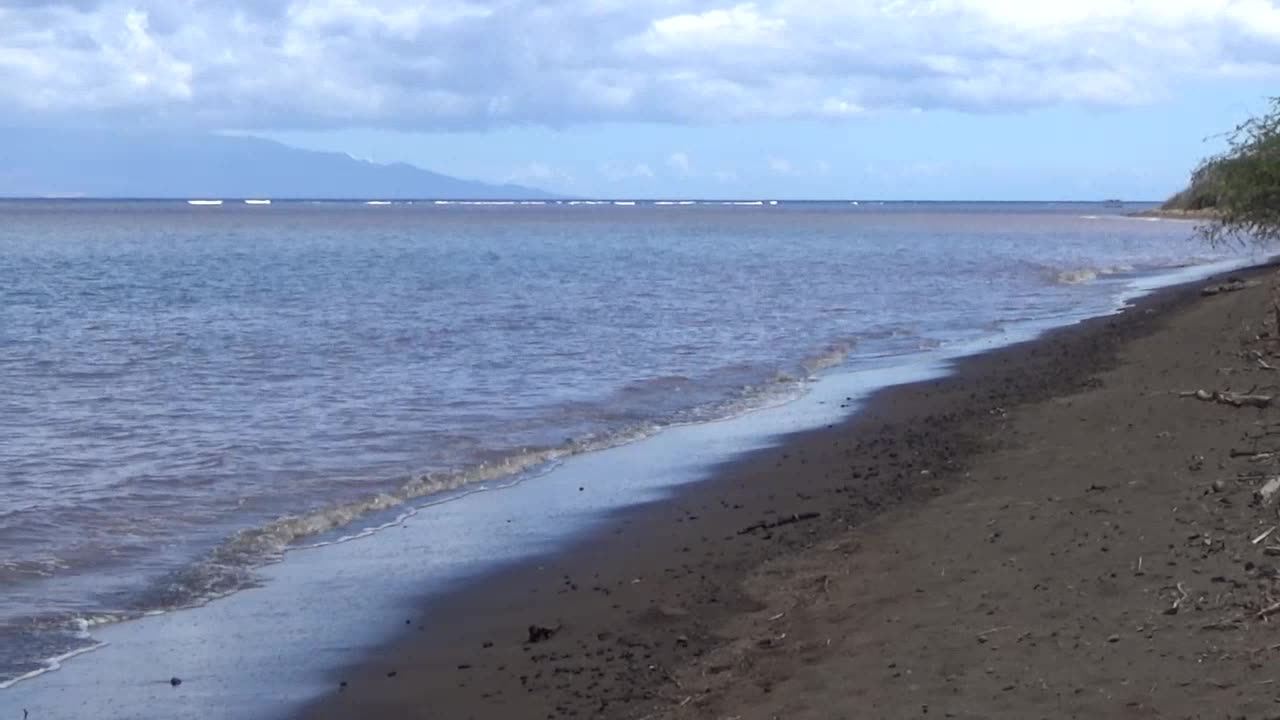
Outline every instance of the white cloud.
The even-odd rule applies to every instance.
[[[505,183],[530,184],[544,184],[555,183],[563,185],[572,185],[574,180],[571,174],[543,162],[535,161],[511,170],[501,181]]]
[[[653,19],[646,34],[632,40],[637,50],[655,57],[672,56],[678,59],[694,54],[701,54],[729,47],[736,47],[746,50],[756,50],[766,47],[778,48],[784,45],[788,22],[782,17],[765,17],[754,4],[748,3],[725,9],[713,9],[698,13],[672,15]]]
[[[694,174],[691,158],[685,152],[675,152],[667,157],[667,165],[679,175],[689,176]]]
[[[889,108],[1013,109],[1060,103],[1123,105],[1149,101],[1191,78],[1280,77],[1280,8],[1275,0],[843,0],[664,0],[648,3],[596,0],[27,0],[0,4],[0,121],[151,122],[220,128],[294,128],[354,126],[436,129],[536,123],[554,126],[605,121],[723,122],[743,119],[844,118]]]
[[[634,165],[620,166],[607,163],[600,166],[601,174],[611,181],[621,181],[635,179],[653,179],[657,176],[648,163],[639,163]]]
[[[951,168],[947,163],[926,161],[910,161],[902,164],[888,167],[878,166],[872,163],[867,163],[863,168],[863,174],[882,180],[898,181],[925,178],[936,178],[945,176],[950,172]]]
[[[924,162],[922,161],[909,164],[902,168],[901,174],[910,177],[936,177],[944,175],[947,171],[947,164],[938,162]]]
[[[769,159],[768,164],[770,171],[774,174],[784,176],[796,176],[801,174],[789,159],[775,157]]]

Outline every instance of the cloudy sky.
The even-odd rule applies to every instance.
[[[0,0],[0,125],[90,125],[249,133],[379,161],[402,161],[469,178],[528,183],[575,195],[612,196],[971,198],[1157,198],[1174,191],[1196,161],[1215,146],[1208,138],[1262,107],[1266,96],[1280,92],[1280,4],[1266,0],[728,0]]]

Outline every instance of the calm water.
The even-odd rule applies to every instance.
[[[181,203],[9,203],[0,203],[0,684],[42,667],[38,661],[85,646],[92,624],[197,602],[253,583],[253,568],[291,547],[356,534],[432,497],[543,470],[565,456],[641,437],[667,425],[716,418],[797,396],[813,374],[834,365],[905,359],[924,349],[998,334],[1015,322],[1105,313],[1138,276],[1218,257],[1191,238],[1187,223],[1134,221],[1089,205],[547,205],[527,206],[303,204],[191,207]]]

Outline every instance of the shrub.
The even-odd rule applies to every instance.
[[[1270,244],[1280,240],[1280,98],[1273,98],[1262,115],[1249,119],[1227,134],[1228,149],[1221,154],[1205,160],[1193,174],[1191,186],[1177,197],[1187,194],[1184,203],[1203,203],[1199,209],[1213,208],[1213,219],[1201,228],[1202,235],[1213,244],[1245,242]]]

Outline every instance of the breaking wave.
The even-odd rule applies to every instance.
[[[1202,254],[1183,257],[1148,258],[1138,263],[1117,263],[1105,265],[1048,266],[1036,264],[1032,266],[1049,285],[1081,285],[1116,277],[1165,272],[1193,266],[1210,264],[1224,259],[1224,255]]]
[[[544,473],[569,458],[642,440],[668,427],[726,418],[791,401],[803,393],[805,385],[819,372],[844,364],[857,344],[853,339],[844,339],[801,361],[794,372],[779,370],[761,382],[742,385],[726,399],[668,413],[659,418],[634,422],[613,430],[584,435],[555,446],[521,448],[476,465],[453,471],[428,473],[411,479],[394,489],[313,512],[282,517],[263,526],[237,532],[195,564],[169,576],[149,598],[142,610],[162,610],[185,606],[252,586],[256,582],[254,568],[279,560],[289,548],[307,547],[304,541],[351,527],[352,532],[329,543],[354,539],[401,523],[433,497],[442,503],[468,494],[495,489]],[[680,375],[656,378],[631,391],[672,392],[697,383]],[[384,516],[402,507],[409,511],[372,527],[357,527],[362,519]]]
[[[288,551],[352,541],[401,524],[422,509],[477,493],[504,488],[548,472],[570,457],[639,441],[670,427],[723,419],[796,400],[818,372],[844,364],[857,345],[855,338],[837,340],[797,364],[794,369],[763,373],[763,380],[741,385],[728,398],[666,413],[658,419],[634,421],[614,430],[584,435],[556,446],[521,448],[457,471],[429,473],[412,478],[393,489],[307,513],[283,516],[262,526],[238,531],[194,562],[164,576],[119,609],[85,616],[67,612],[0,622],[0,689],[57,669],[64,660],[104,646],[89,634],[93,627],[201,605],[260,583],[257,569],[282,559]],[[673,375],[652,378],[620,389],[621,396],[681,395],[699,386],[699,380]],[[0,575],[50,575],[56,567],[56,560],[48,563],[0,564]],[[24,648],[24,657],[5,657],[4,648]],[[45,660],[30,660],[32,647]]]
[[[801,365],[807,373],[812,374],[843,364],[854,350],[857,344],[854,338],[834,342],[822,352],[803,361]]]
[[[83,617],[68,613],[29,619],[20,624],[0,624],[0,690],[4,690],[20,682],[60,669],[63,662],[75,657],[104,647],[106,643],[93,639],[89,632],[93,627],[126,619],[115,615],[95,615]],[[36,656],[42,658],[35,660],[7,656],[5,648],[27,652],[34,649]]]
[[[1052,285],[1081,285],[1094,282],[1101,278],[1122,275],[1134,272],[1135,268],[1130,265],[1121,264],[1112,266],[1096,267],[1082,267],[1066,269],[1046,268],[1043,273]]]

